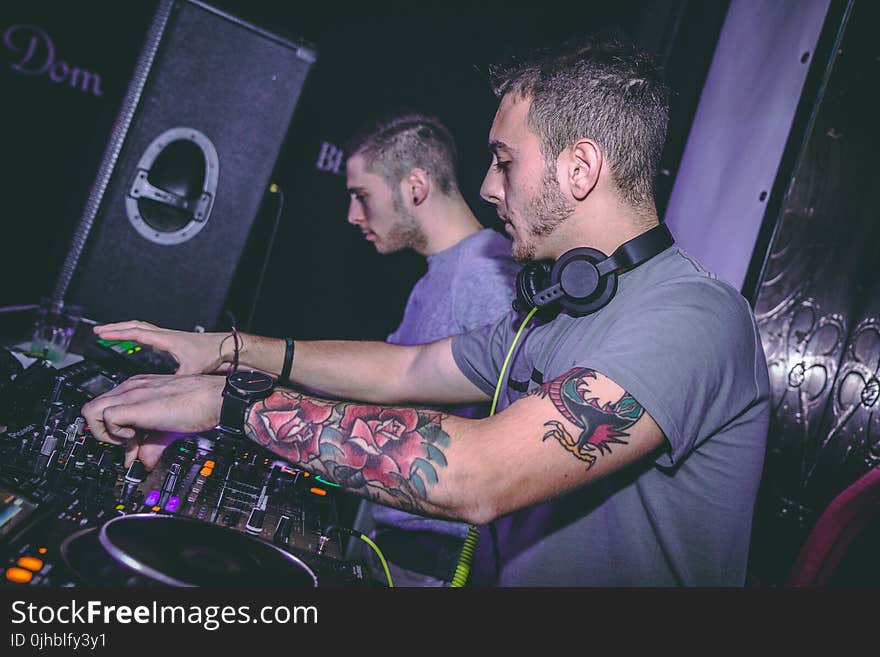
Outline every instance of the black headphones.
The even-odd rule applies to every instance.
[[[610,301],[617,289],[617,275],[620,271],[634,268],[658,254],[673,244],[674,240],[667,226],[662,223],[624,243],[610,257],[593,248],[583,247],[571,249],[554,261],[548,260],[530,262],[519,272],[516,282],[516,297],[512,308],[517,312],[525,312],[534,307],[541,309],[557,302],[572,316],[583,316],[597,311]]]

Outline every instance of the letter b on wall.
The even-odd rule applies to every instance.
[[[83,305],[85,314],[103,322],[137,317],[174,328],[212,327],[221,313],[307,75],[315,59],[314,51],[256,28],[198,3],[183,1],[175,5],[73,283],[70,301]]]

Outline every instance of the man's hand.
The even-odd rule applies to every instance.
[[[229,334],[217,333],[195,333],[162,328],[143,321],[133,320],[96,326],[93,329],[98,338],[106,340],[132,340],[170,353],[179,363],[178,375],[203,374],[215,372],[223,366],[223,349],[232,350],[232,339]]]
[[[144,375],[130,378],[112,390],[94,399],[83,406],[82,412],[94,437],[99,440],[126,445],[126,464],[139,455],[148,467],[157,460],[166,439],[149,432],[174,432],[195,433],[212,429],[218,424],[225,378],[218,376],[170,376]]]
[[[124,464],[127,469],[135,459],[140,460],[149,471],[153,470],[167,447],[182,435],[178,433],[145,432],[138,439],[130,440],[125,443],[125,451]]]

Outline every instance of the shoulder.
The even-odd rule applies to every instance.
[[[742,321],[751,322],[752,311],[745,298],[729,284],[719,279],[683,250],[674,248],[652,267],[649,263],[633,271],[632,280],[627,281],[630,300],[647,309],[663,309],[674,308],[678,313],[720,315],[725,318],[735,317]]]
[[[511,255],[510,241],[498,232],[488,228],[484,228],[468,236],[455,246],[457,257],[461,259],[514,261]]]
[[[491,322],[509,310],[515,293],[515,279],[520,266],[510,255],[510,242],[491,229],[484,229],[464,240],[460,245],[450,283],[455,315],[461,329],[466,330]]]
[[[609,332],[612,341],[628,353],[638,353],[641,358],[666,360],[668,365],[683,370],[695,369],[708,371],[737,362],[747,369],[760,366],[763,352],[752,308],[744,297],[726,282],[719,280],[684,252],[677,252],[653,271],[643,272],[642,277],[629,282],[629,288],[623,296],[627,298],[614,313]]]
[[[512,282],[521,266],[512,258],[510,244],[507,239],[491,229],[484,229],[468,237],[456,246],[456,254],[454,266],[456,281],[465,281],[476,274],[510,279],[512,288]]]

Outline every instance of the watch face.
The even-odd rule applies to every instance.
[[[275,380],[270,376],[264,373],[255,371],[244,370],[230,374],[227,378],[228,384],[232,386],[243,394],[248,395],[260,393],[271,390]]]

